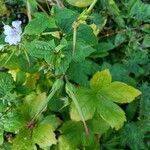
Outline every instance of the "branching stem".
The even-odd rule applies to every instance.
[[[73,43],[72,56],[74,56],[76,48],[77,33],[77,29],[78,27],[81,23],[82,22],[86,20],[89,13],[91,13],[91,12],[95,5],[97,1],[98,0],[93,0],[92,4],[90,5],[88,9],[83,11],[77,19],[78,20],[74,21],[72,28],[73,26]]]

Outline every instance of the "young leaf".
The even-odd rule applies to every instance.
[[[109,70],[106,69],[106,70],[99,72],[95,73],[91,80],[90,81],[90,85],[92,89],[96,90],[100,90],[102,88],[109,86],[112,80],[111,74],[110,74]]]

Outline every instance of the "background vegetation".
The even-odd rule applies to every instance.
[[[0,150],[33,150],[37,149],[48,150],[105,150],[146,150],[150,149],[150,4],[149,0],[76,0],[68,0],[64,1],[56,0],[1,0],[0,5],[0,98]],[[6,41],[3,27],[10,24],[15,20],[21,20],[22,33],[20,42],[16,45],[9,45]]]

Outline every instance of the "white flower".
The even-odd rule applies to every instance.
[[[5,42],[11,44],[9,45],[14,45],[12,44],[17,45],[21,40],[21,35],[22,31],[21,26],[21,21],[13,21],[12,23],[12,27],[8,25],[4,25],[4,34],[6,35],[5,40]]]

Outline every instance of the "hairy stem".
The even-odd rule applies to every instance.
[[[77,33],[77,25],[74,25],[73,30],[73,50],[72,54],[74,57],[76,47],[76,43]]]

